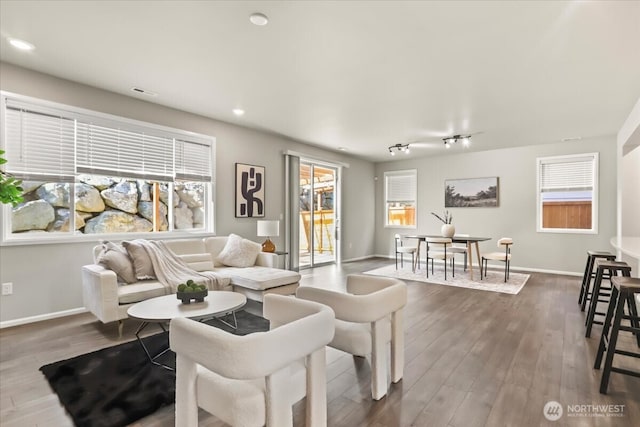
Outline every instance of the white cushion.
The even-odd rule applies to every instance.
[[[180,259],[184,261],[188,266],[194,270],[199,272],[204,271],[214,271],[214,262],[209,253],[195,253],[191,254],[178,255]]]
[[[261,250],[261,245],[255,242],[245,239],[235,234],[231,234],[228,239],[223,250],[219,254],[216,259],[227,266],[236,267],[249,267],[254,265],[257,257]]]
[[[337,319],[335,321],[335,334],[330,346],[354,355],[363,356],[371,354],[372,350],[371,328],[370,323],[358,323],[348,322]],[[391,324],[389,319],[386,317],[380,321],[382,324],[383,338],[384,342],[390,342],[391,334]]]
[[[138,302],[159,296],[162,296],[166,294],[166,289],[161,283],[156,280],[149,280],[145,281],[141,281],[133,284],[118,287],[118,300],[119,304],[126,304]]]
[[[494,260],[505,261],[505,252],[494,252],[490,253],[482,254],[482,258],[490,260]],[[507,259],[511,260],[511,254],[507,254]]]
[[[163,241],[168,248],[177,255],[190,254],[203,253],[208,252],[204,244],[203,239],[199,238],[193,238],[189,239],[163,240]]]
[[[125,283],[129,284],[134,283],[137,281],[132,261],[129,256],[125,248],[112,242],[104,241],[102,244],[102,248],[97,256],[96,263],[101,265],[115,272],[119,283]]]
[[[445,252],[431,251],[428,252],[428,258],[434,259],[438,259],[442,260],[446,258],[447,259],[451,258],[455,256],[455,253],[451,252],[447,249],[446,255],[445,257]]]
[[[236,285],[255,290],[264,290],[280,286],[298,283],[301,277],[299,273],[289,270],[277,269],[266,267],[254,266],[245,268],[227,268],[217,269],[216,272],[222,275],[231,277],[231,284]]]
[[[218,255],[221,253],[225,246],[229,236],[212,236],[204,239],[205,248],[205,252],[209,252],[213,258],[215,267],[220,267],[225,266],[221,262],[217,260]]]
[[[513,244],[513,240],[511,238],[503,237],[504,238],[500,238],[497,242],[497,246],[499,247],[502,245],[511,245]]]
[[[135,277],[139,280],[152,279],[156,279],[156,277],[151,259],[146,250],[142,245],[142,239],[137,239],[132,241],[123,241],[122,244],[126,249],[133,263],[135,273]]]
[[[417,248],[415,247],[398,247],[396,251],[396,252],[401,253],[411,253],[416,252]]]
[[[207,411],[214,414],[223,421],[229,424],[260,427],[266,425],[265,402],[265,379],[249,380],[238,380],[225,378],[198,365],[198,375],[196,387],[198,399],[198,405]],[[303,362],[299,361],[289,366],[291,381],[291,387],[287,389],[291,405],[303,398],[306,393],[306,372]]]

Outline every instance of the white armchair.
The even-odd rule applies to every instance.
[[[326,426],[326,368],[325,347],[334,336],[334,313],[330,308],[316,303],[278,295],[264,295],[264,314],[271,322],[271,330],[242,336],[233,335],[216,328],[192,320],[179,318],[172,320],[170,327],[170,347],[176,354],[176,426],[198,427],[198,407],[202,408],[232,426],[265,426],[270,427],[293,426],[292,405],[307,395],[306,426]]]
[[[371,382],[372,396],[374,400],[379,400],[387,394],[387,361],[388,345],[391,345],[391,382],[396,383],[403,378],[404,356],[403,308],[407,301],[406,283],[396,279],[352,274],[347,277],[347,293],[333,291],[310,287],[300,287],[296,292],[296,297],[322,303],[331,307],[335,313],[335,336],[329,345],[338,349],[357,356],[370,356],[372,377]]]

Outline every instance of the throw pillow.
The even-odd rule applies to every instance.
[[[151,260],[145,248],[140,244],[138,240],[132,241],[124,241],[123,244],[133,262],[133,266],[135,271],[135,275],[138,280],[152,279],[156,278]]]
[[[101,253],[97,256],[97,263],[115,272],[119,283],[125,283],[129,284],[134,283],[137,281],[135,276],[133,264],[126,252],[121,246],[114,243],[105,241],[102,245],[103,248]]]
[[[226,243],[216,260],[227,266],[236,267],[249,267],[254,265],[257,257],[261,250],[261,245],[234,234],[230,234]]]

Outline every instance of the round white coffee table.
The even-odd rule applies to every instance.
[[[156,323],[165,331],[164,323],[179,317],[202,321],[230,314],[233,316],[234,324],[230,324],[223,319],[218,319],[232,328],[237,328],[237,321],[235,315],[235,311],[244,306],[247,300],[245,296],[238,293],[226,291],[210,291],[203,302],[184,304],[173,294],[152,298],[132,305],[127,311],[128,316],[142,321],[135,334],[138,341],[147,355],[151,363],[172,370],[174,369],[156,360],[171,349],[167,348],[163,350],[152,357],[139,334],[151,323]]]

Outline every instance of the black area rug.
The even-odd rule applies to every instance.
[[[78,356],[74,358],[46,365],[40,368],[63,405],[72,418],[76,426],[89,427],[108,427],[125,426],[138,420],[175,401],[175,372],[150,363],[138,341],[134,340],[130,342]],[[234,330],[216,319],[206,322],[211,325],[238,335],[269,330],[269,322],[265,319],[242,310],[237,312],[238,329]],[[145,343],[151,354],[155,354],[168,346],[168,331],[144,338]],[[175,366],[175,354],[170,351],[159,361],[171,366]]]

